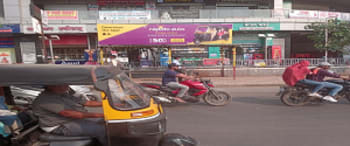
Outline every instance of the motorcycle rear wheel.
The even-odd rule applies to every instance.
[[[232,97],[226,92],[222,91],[212,91],[208,93],[209,94],[202,99],[208,104],[214,106],[222,106],[227,104],[231,102],[232,101]]]
[[[291,91],[287,91],[283,93],[280,97],[281,102],[286,105],[291,106],[302,106],[307,104],[311,102],[308,100],[308,96],[303,94],[304,93],[296,93]]]

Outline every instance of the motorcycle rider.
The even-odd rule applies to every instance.
[[[307,79],[306,78],[307,75],[311,73],[311,72],[308,68],[308,67],[310,63],[307,61],[300,61],[300,62],[293,65],[287,68],[286,69],[282,76],[284,81],[287,85],[294,86],[298,82],[303,84],[315,86],[315,88],[307,95],[309,96],[321,98],[323,97],[320,94],[316,93],[324,87],[324,86],[322,82],[315,81]],[[326,98],[325,100],[327,100]]]
[[[182,99],[189,89],[189,87],[185,85],[183,85],[177,82],[176,78],[178,77],[186,79],[191,79],[192,77],[186,75],[178,72],[176,71],[178,68],[178,66],[174,63],[172,63],[168,65],[168,70],[165,71],[162,77],[162,85],[170,88],[181,89],[175,98],[178,102],[183,103],[187,103]]]
[[[319,64],[319,66],[313,69],[311,69],[312,73],[313,74],[308,75],[307,78],[307,79],[315,81],[322,82],[325,88],[329,88],[332,89],[327,96],[323,97],[325,99],[332,102],[337,102],[337,101],[334,97],[337,93],[343,89],[343,86],[338,84],[327,82],[323,80],[325,79],[323,78],[328,77],[338,78],[347,79],[342,77],[338,74],[330,72],[329,70],[331,66],[331,64],[327,62],[323,62]]]

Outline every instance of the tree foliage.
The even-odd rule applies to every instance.
[[[319,22],[306,26],[306,30],[307,29],[313,30],[312,34],[309,35],[308,38],[314,41],[314,47],[319,49],[322,50],[326,50],[334,52],[336,51],[341,52],[347,52],[344,48],[345,46],[350,45],[350,23],[348,22],[336,20],[329,20],[328,22],[324,23]],[[328,43],[326,47],[325,43],[325,33],[327,28],[328,30]]]

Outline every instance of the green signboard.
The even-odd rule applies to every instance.
[[[233,26],[233,31],[276,31],[280,30],[280,23],[276,22],[240,22],[238,23],[234,23]]]
[[[220,58],[220,47],[209,47],[208,50],[208,54],[209,54],[208,58],[215,59]]]

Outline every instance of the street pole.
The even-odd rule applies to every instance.
[[[325,62],[328,62],[328,47],[327,49],[328,45],[328,24],[327,25],[325,29]],[[328,23],[328,21],[326,22]]]
[[[236,47],[235,47],[233,48],[232,48],[233,62],[232,61],[233,69],[233,80],[237,79],[236,78]]]
[[[220,49],[221,53],[220,51],[221,57],[221,66],[222,64],[221,71],[221,77],[222,77],[226,76],[224,74],[224,51],[222,47],[220,47]]]
[[[52,63],[55,64],[55,59],[53,49],[52,43],[52,39],[49,39],[50,51]]]
[[[267,64],[268,53],[267,55],[268,51],[267,53],[268,50],[268,46],[267,48],[268,45],[267,42],[268,44],[268,39],[266,35],[265,40],[265,64]]]
[[[42,53],[43,57],[42,55],[43,61],[45,63],[47,63],[47,53],[46,49],[45,36],[44,31],[43,27],[44,29],[43,24],[41,20],[39,22],[41,29],[41,33],[42,47]]]

